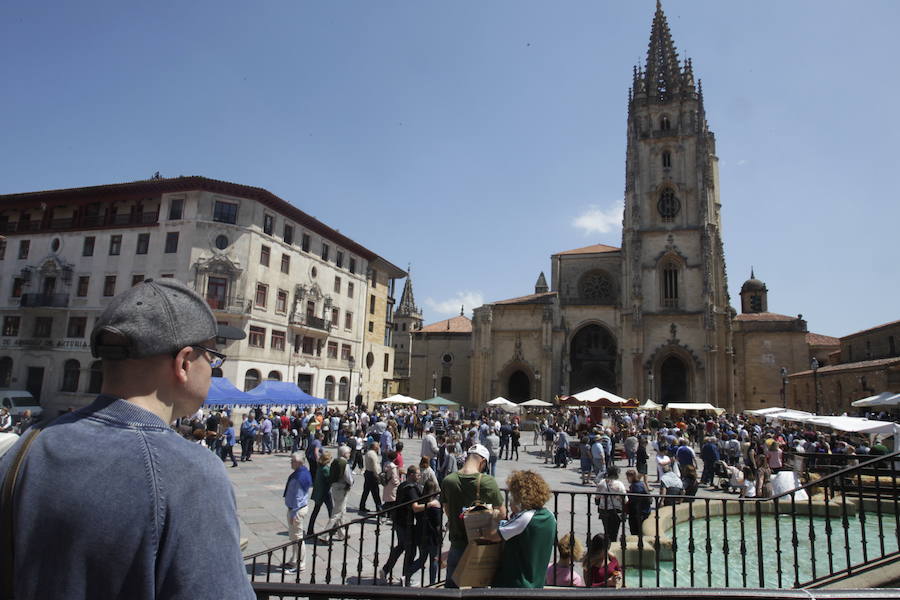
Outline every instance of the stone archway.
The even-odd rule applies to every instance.
[[[678,403],[689,402],[689,371],[687,366],[682,359],[674,355],[670,355],[662,361],[659,368],[660,386],[660,403],[666,405],[673,402]]]
[[[523,402],[531,399],[531,383],[530,378],[523,370],[515,370],[509,377],[507,381],[507,399],[517,403]]]
[[[617,376],[617,344],[616,340],[609,330],[597,324],[590,324],[579,330],[573,337],[570,344],[570,393],[577,393],[595,387],[614,393],[618,393]]]

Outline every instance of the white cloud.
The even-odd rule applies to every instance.
[[[452,316],[459,315],[460,307],[464,307],[466,315],[469,315],[473,309],[481,306],[485,303],[481,292],[473,291],[462,291],[449,298],[439,301],[428,297],[425,301],[426,305],[439,316]]]
[[[749,161],[745,159],[741,159],[736,162],[737,166],[743,166],[747,164],[748,164]]]
[[[572,226],[581,230],[583,234],[587,235],[597,233],[609,233],[621,228],[623,213],[623,204],[617,203],[613,206],[605,210],[596,205],[592,205],[584,212],[572,221]]]

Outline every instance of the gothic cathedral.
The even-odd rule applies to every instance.
[[[484,305],[474,310],[471,367],[471,401],[476,404],[501,395],[516,401],[578,392],[596,386],[625,397],[650,398],[658,402],[707,402],[726,408],[734,407],[733,324],[735,313],[729,302],[721,228],[718,170],[714,136],[706,121],[701,83],[695,80],[690,59],[680,63],[662,7],[657,3],[645,67],[634,69],[633,86],[629,92],[622,248],[597,244],[552,255],[550,284],[541,272],[533,294]]]

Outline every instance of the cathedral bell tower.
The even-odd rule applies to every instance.
[[[628,102],[625,199],[622,241],[623,255],[622,338],[623,360],[623,378],[629,382],[635,396],[660,402],[708,402],[727,409],[733,404],[731,318],[721,231],[718,167],[714,135],[707,125],[702,86],[695,79],[691,60],[680,61],[661,5],[657,1],[645,66],[635,67]]]

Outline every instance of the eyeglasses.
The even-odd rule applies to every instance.
[[[227,357],[225,354],[219,352],[198,344],[193,344],[192,347],[202,350],[207,353],[213,356],[212,360],[208,360],[212,368],[220,368],[225,361]]]

